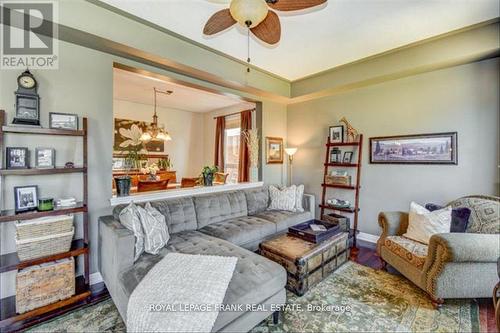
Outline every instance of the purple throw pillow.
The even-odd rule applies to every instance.
[[[462,207],[464,208],[453,208],[451,215],[452,219],[450,233],[465,233],[469,222],[469,218],[472,211],[468,208]],[[445,207],[438,205],[430,203],[425,205],[426,210],[433,211],[441,209]]]

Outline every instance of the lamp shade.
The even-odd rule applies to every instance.
[[[267,16],[269,8],[265,0],[232,0],[230,7],[230,12],[232,17],[240,24],[246,27],[251,28],[255,27],[261,23]]]
[[[285,151],[287,155],[292,156],[297,152],[298,148],[285,148]]]

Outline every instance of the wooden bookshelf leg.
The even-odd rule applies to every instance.
[[[353,261],[357,261],[358,256],[359,252],[359,248],[353,246],[350,251],[350,259]]]

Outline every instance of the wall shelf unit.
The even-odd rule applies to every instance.
[[[330,143],[330,137],[328,137],[326,145],[326,154],[324,166],[324,176],[322,185],[322,198],[319,206],[321,210],[320,216],[323,217],[325,210],[334,211],[353,214],[354,219],[350,235],[352,235],[353,242],[351,250],[351,257],[355,259],[359,251],[357,247],[357,237],[358,215],[360,210],[359,203],[359,193],[361,186],[361,176],[362,154],[363,136],[361,133],[356,142],[352,142]],[[329,168],[353,168],[356,174],[354,184],[350,185],[344,185],[326,184],[326,177],[329,173]],[[327,189],[347,190],[354,191],[354,205],[351,207],[336,207],[327,204]],[[335,147],[351,147],[357,151],[357,159],[356,163],[346,163],[330,162],[330,150]]]
[[[63,312],[72,305],[86,301],[91,294],[89,286],[89,223],[87,202],[88,200],[87,151],[88,147],[87,140],[88,127],[87,118],[83,118],[83,125],[81,130],[68,130],[21,126],[2,126],[5,121],[5,111],[0,110],[0,151],[3,158],[4,150],[4,136],[11,134],[61,136],[81,137],[83,146],[83,165],[72,168],[59,167],[48,169],[0,169],[0,177],[13,176],[29,177],[36,176],[45,176],[61,174],[82,173],[83,200],[75,205],[67,207],[57,207],[53,210],[47,211],[34,211],[16,214],[14,210],[0,210],[0,223],[6,223],[43,217],[81,213],[82,217],[83,238],[73,240],[72,245],[69,251],[31,260],[21,261],[16,252],[7,253],[0,256],[0,273],[22,269],[27,267],[65,258],[83,256],[83,275],[75,277],[76,294],[67,299],[41,307],[25,313],[20,314],[16,313],[15,304],[15,296],[0,299],[0,331],[7,331],[16,330],[20,327],[26,327],[50,317],[55,312]]]

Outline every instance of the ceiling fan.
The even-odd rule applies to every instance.
[[[207,22],[203,31],[205,35],[212,35],[222,31],[238,23],[247,28],[258,38],[268,44],[274,44],[278,43],[281,37],[281,25],[278,15],[270,9],[278,11],[292,11],[305,9],[317,6],[327,2],[327,0],[231,0],[229,8],[216,12]]]

